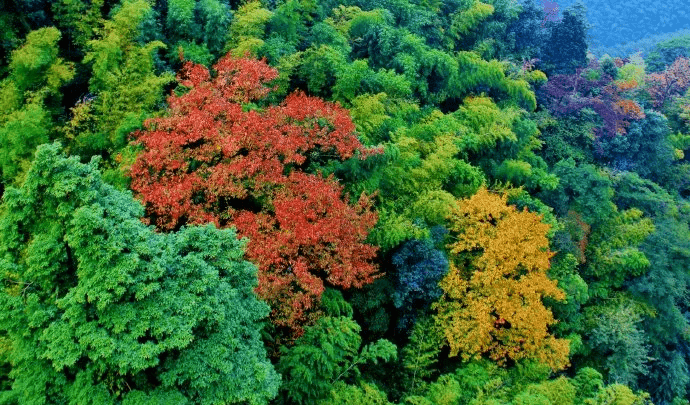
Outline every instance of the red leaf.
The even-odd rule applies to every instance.
[[[236,227],[239,236],[250,238],[245,255],[259,267],[257,293],[273,307],[272,320],[276,325],[288,328],[294,336],[300,333],[303,325],[311,319],[326,285],[346,288],[363,286],[375,278],[377,269],[372,260],[376,254],[376,248],[363,242],[378,219],[365,195],[354,205],[348,204],[341,187],[334,179],[304,172],[302,166],[313,155],[343,160],[352,157],[358,150],[362,156],[381,152],[364,149],[354,133],[355,129],[348,112],[338,105],[299,93],[289,95],[281,105],[267,107],[264,111],[243,111],[243,103],[263,100],[271,90],[267,85],[278,73],[262,61],[226,56],[215,65],[215,76],[202,66],[186,63],[177,80],[191,89],[185,95],[169,97],[169,116],[147,121],[145,130],[135,133],[136,142],[144,148],[131,168],[132,188],[146,204],[148,218],[162,230],[176,229],[185,224],[212,222],[224,227]]]

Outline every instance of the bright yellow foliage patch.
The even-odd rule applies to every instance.
[[[542,298],[565,299],[565,295],[546,274],[553,254],[548,248],[547,232],[550,226],[540,222],[540,216],[508,205],[505,197],[493,194],[482,188],[471,199],[460,201],[450,217],[450,229],[457,241],[449,245],[453,260],[449,272],[440,284],[444,294],[434,306],[437,310],[436,321],[449,345],[451,357],[459,354],[466,360],[487,355],[500,364],[505,364],[507,360],[533,359],[548,365],[555,370],[564,368],[568,362],[569,344],[567,340],[555,338],[549,334],[548,327],[555,322],[551,311],[543,305]]]

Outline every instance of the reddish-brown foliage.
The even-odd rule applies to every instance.
[[[677,95],[684,93],[690,86],[690,59],[683,57],[679,57],[673,64],[664,71],[660,73],[650,74],[647,78],[648,85],[647,89],[654,102],[655,107],[662,106],[668,100]]]
[[[216,75],[199,65],[187,63],[178,78],[179,82],[190,89],[186,94],[169,98],[170,111],[168,116],[147,121],[145,130],[135,133],[136,142],[145,148],[131,168],[132,188],[145,203],[149,219],[163,230],[175,229],[185,224],[213,222],[222,227],[236,226],[239,236],[250,238],[245,255],[259,267],[258,294],[273,307],[272,321],[296,335],[315,309],[326,284],[344,288],[359,287],[374,280],[376,268],[371,261],[377,250],[363,241],[377,220],[366,196],[362,195],[357,204],[349,205],[336,179],[305,171],[310,162],[350,158],[356,153],[367,154],[354,134],[355,128],[346,109],[300,93],[292,94],[280,105],[258,110],[248,108],[247,103],[262,100],[271,90],[267,85],[278,73],[262,61],[225,57],[215,65]]]

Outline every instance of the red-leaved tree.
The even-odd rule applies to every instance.
[[[355,128],[347,111],[338,105],[299,93],[289,95],[282,104],[259,109],[250,107],[249,103],[263,100],[272,89],[266,84],[277,77],[277,72],[263,61],[225,56],[214,67],[214,74],[201,65],[187,63],[178,76],[179,83],[190,89],[184,95],[170,95],[168,116],[147,121],[144,130],[135,133],[135,142],[144,147],[131,168],[132,188],[145,203],[149,220],[162,230],[174,230],[185,224],[213,222],[222,227],[236,227],[240,236],[249,238],[245,256],[259,267],[258,295],[268,301],[272,308],[272,322],[293,337],[301,334],[302,326],[314,319],[320,297],[326,285],[344,288],[360,287],[374,280],[377,270],[372,261],[376,254],[376,248],[364,242],[377,217],[367,196],[363,195],[351,205],[336,180],[307,169],[317,162],[367,155],[378,151],[365,150],[354,133]]]
[[[690,86],[690,59],[683,57],[678,57],[672,65],[662,72],[650,74],[647,78],[647,89],[653,101],[655,107],[663,106],[665,102],[675,96],[683,94]]]

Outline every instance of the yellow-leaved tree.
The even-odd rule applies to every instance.
[[[449,245],[452,261],[449,272],[440,284],[444,294],[434,306],[437,311],[435,319],[449,346],[451,356],[461,355],[464,360],[486,356],[504,365],[508,360],[532,359],[548,365],[554,370],[563,369],[568,363],[569,341],[553,337],[547,328],[555,322],[551,311],[541,301],[545,297],[563,301],[565,295],[547,275],[553,253],[549,251],[547,235],[549,225],[541,223],[541,217],[526,210],[521,211],[507,204],[506,196],[494,194],[483,188],[471,198],[460,202],[449,218],[451,234],[457,240]]]

